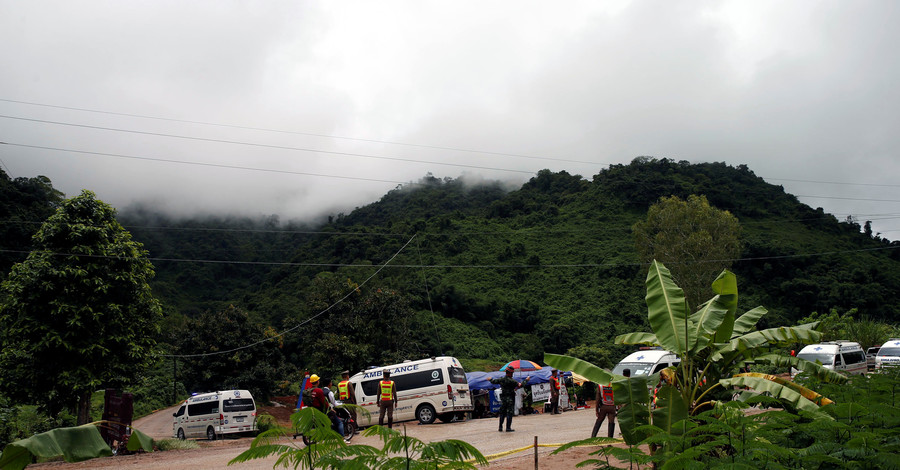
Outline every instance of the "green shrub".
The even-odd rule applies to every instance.
[[[277,427],[278,425],[277,420],[272,415],[265,413],[260,413],[257,418],[257,427],[259,432],[264,432]]]
[[[199,448],[199,444],[193,440],[185,440],[170,438],[156,441],[156,446],[159,451],[177,450],[194,449]]]

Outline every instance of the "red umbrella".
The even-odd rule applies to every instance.
[[[536,363],[532,361],[528,360],[522,360],[520,359],[509,362],[503,366],[500,370],[504,371],[508,368],[512,368],[519,371],[530,371],[539,370],[543,368]]]

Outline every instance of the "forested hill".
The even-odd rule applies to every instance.
[[[900,244],[863,233],[859,224],[846,222],[802,204],[779,186],[769,185],[745,166],[732,167],[722,163],[691,164],[664,159],[639,158],[628,165],[613,165],[590,178],[544,170],[516,190],[508,190],[496,181],[467,186],[462,180],[425,178],[415,185],[390,191],[378,201],[313,227],[286,223],[272,217],[262,220],[223,218],[174,221],[146,209],[120,211],[120,220],[148,250],[158,273],[153,286],[171,318],[223,310],[230,304],[249,312],[251,319],[279,331],[301,325],[318,339],[317,351],[331,354],[314,359],[302,334],[284,335],[284,349],[289,361],[354,361],[432,353],[454,354],[464,358],[540,358],[543,351],[563,353],[574,347],[611,348],[611,339],[621,333],[645,329],[644,280],[647,268],[637,258],[630,229],[661,196],[705,195],[712,206],[732,212],[742,224],[743,253],[731,268],[738,276],[741,312],[762,304],[771,312],[759,326],[791,324],[813,312],[858,310],[858,314],[895,323],[900,307]],[[336,358],[348,344],[362,348]]]

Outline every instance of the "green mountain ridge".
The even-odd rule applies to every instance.
[[[121,210],[118,219],[147,249],[158,273],[152,284],[172,325],[233,305],[245,311],[254,322],[285,333],[281,349],[288,362],[299,367],[354,368],[412,355],[451,354],[464,358],[507,360],[517,357],[539,359],[544,351],[562,353],[578,347],[620,352],[611,342],[617,334],[645,329],[644,284],[647,268],[637,260],[630,229],[661,196],[705,195],[712,206],[732,212],[742,223],[743,253],[732,265],[741,285],[740,311],[763,305],[771,312],[758,326],[790,325],[813,312],[858,310],[857,315],[894,323],[900,310],[900,243],[863,233],[862,227],[802,204],[780,186],[768,184],[746,167],[639,157],[627,165],[613,165],[590,178],[543,169],[519,188],[510,191],[498,181],[469,186],[460,180],[427,176],[414,185],[390,191],[376,202],[332,217],[320,227],[280,221],[276,216],[258,219],[218,217],[175,221],[149,208]],[[387,327],[394,338],[380,338]]]

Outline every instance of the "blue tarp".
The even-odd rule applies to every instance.
[[[499,385],[490,383],[490,379],[503,377],[507,374],[502,371],[495,371],[493,372],[474,372],[466,373],[468,384],[470,390],[491,390],[499,388]],[[529,384],[533,384],[546,383],[550,381],[552,369],[548,367],[542,369],[533,371],[514,372],[513,378],[519,381],[521,381],[530,376]],[[561,377],[571,377],[571,372],[560,372]]]

